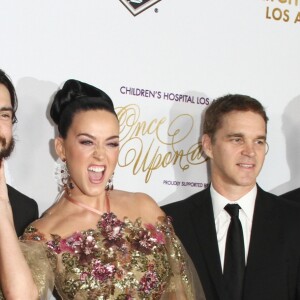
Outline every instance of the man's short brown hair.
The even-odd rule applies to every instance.
[[[205,112],[204,118],[203,129],[203,134],[207,134],[211,139],[213,139],[217,130],[222,126],[223,116],[233,111],[241,111],[245,112],[250,111],[261,115],[267,125],[268,118],[266,114],[265,110],[261,103],[257,100],[251,97],[246,95],[234,94],[230,94],[223,96],[216,99],[212,102]]]

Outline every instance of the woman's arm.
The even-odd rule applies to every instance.
[[[9,300],[11,299],[16,300],[20,299],[25,300],[29,300],[38,299],[38,291],[32,277],[30,269],[24,257],[20,248],[18,239],[15,230],[13,220],[12,211],[9,202],[5,177],[3,161],[1,161],[0,166],[0,278],[1,288],[5,298]]]

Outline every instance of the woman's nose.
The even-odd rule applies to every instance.
[[[103,148],[104,147],[99,146],[95,146],[94,153],[94,157],[99,158],[103,158],[105,154],[105,152]]]

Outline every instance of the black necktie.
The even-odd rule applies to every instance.
[[[242,227],[239,218],[239,212],[240,206],[237,204],[227,204],[224,209],[228,212],[231,217],[231,221],[228,229],[225,252],[224,268],[223,275],[225,286],[225,290],[227,295],[227,299],[234,300],[242,300],[243,284],[245,265],[245,255],[243,233]]]

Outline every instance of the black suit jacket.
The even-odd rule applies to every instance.
[[[298,188],[281,195],[281,197],[283,197],[290,200],[299,201],[300,204],[300,188]]]
[[[244,287],[244,300],[281,300],[300,299],[300,209],[296,203],[286,200],[264,191],[258,187],[252,227],[251,237],[247,262]],[[208,188],[184,200],[163,206],[162,208],[173,220],[175,231],[182,242],[194,263],[202,283],[207,300],[221,300],[224,294],[223,289],[222,271],[218,247],[210,190]]]
[[[17,235],[19,236],[22,235],[26,227],[32,222],[37,219],[39,214],[38,211],[38,207],[36,202],[32,199],[21,193],[12,187],[8,185],[7,184],[9,198],[13,213],[14,223]]]

